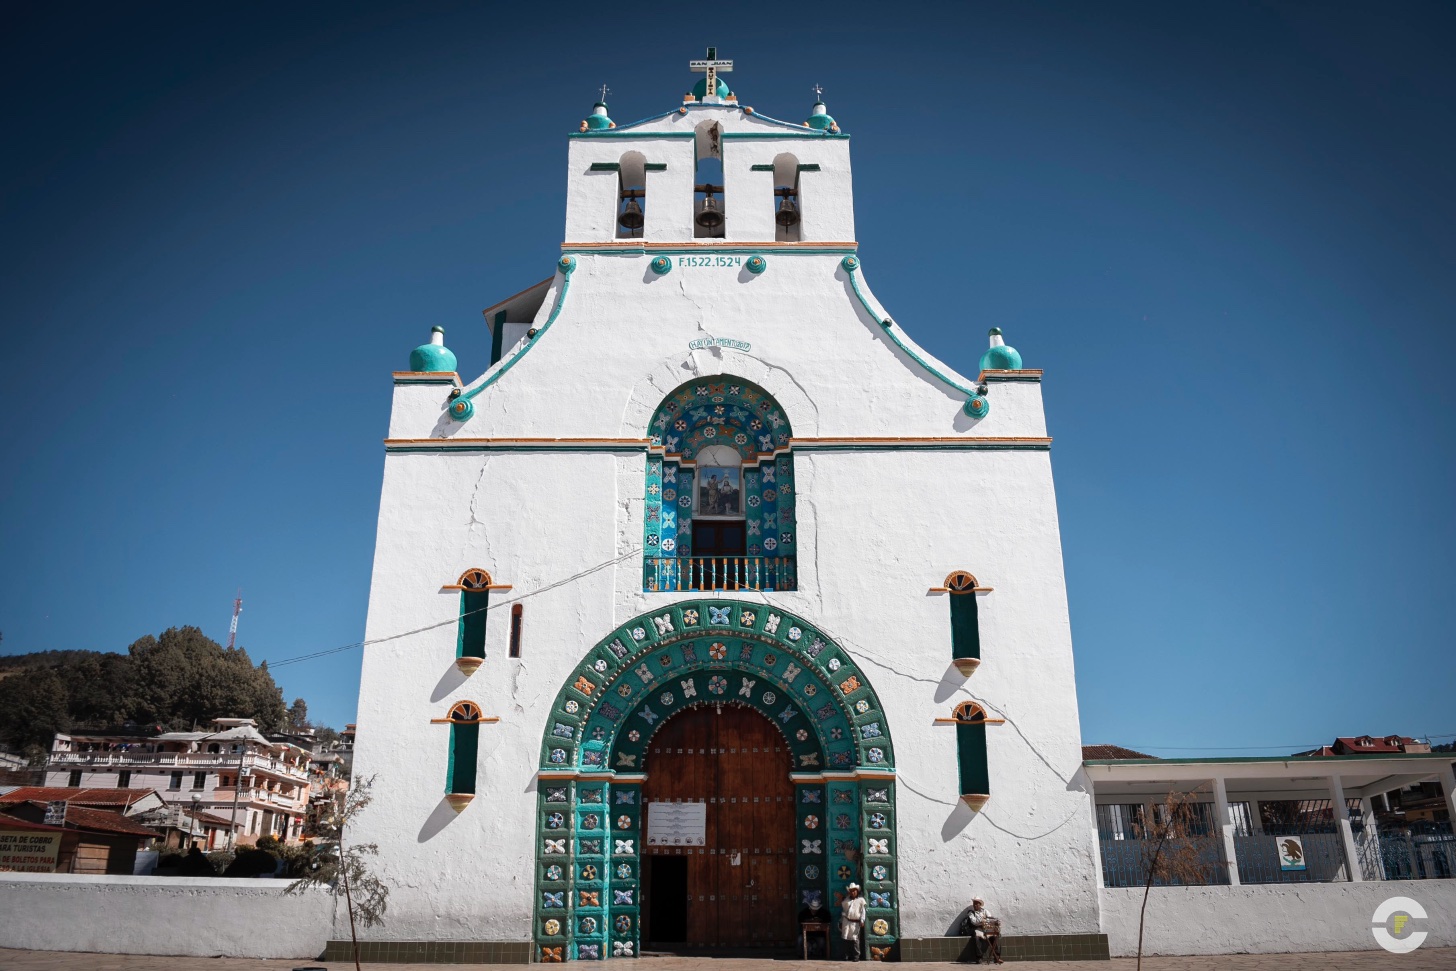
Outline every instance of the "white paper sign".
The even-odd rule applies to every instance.
[[[647,836],[647,846],[705,846],[707,804],[701,802],[681,803],[653,802],[648,805]]]

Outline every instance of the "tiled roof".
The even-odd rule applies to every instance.
[[[154,794],[155,790],[148,788],[130,789],[27,786],[14,789],[0,796],[0,804],[34,801],[47,802],[64,800],[78,806],[104,806],[123,808]]]
[[[103,810],[95,810],[77,806],[69,806],[67,810],[65,828],[93,832],[99,832],[150,838],[155,838],[160,835],[154,830],[143,827],[133,822],[128,818],[117,813]],[[12,820],[23,823],[29,823],[28,829],[38,824],[4,812],[0,812],[1,825],[10,825]],[[43,812],[45,808],[45,802],[31,801],[27,805],[38,808]]]
[[[1156,757],[1117,745],[1106,744],[1082,745],[1082,756],[1084,761],[1111,760],[1149,759]]]

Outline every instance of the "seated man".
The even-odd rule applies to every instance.
[[[817,933],[811,938],[808,933],[811,927],[815,931],[827,930],[830,920],[830,913],[824,906],[822,897],[816,893],[807,897],[806,905],[799,913],[798,917],[801,928],[801,937],[802,953],[809,957],[829,957],[824,952],[828,937],[823,933]]]
[[[976,949],[976,963],[981,963],[988,954],[993,957],[996,964],[1004,963],[999,953],[999,921],[987,914],[983,900],[974,897],[970,910],[962,922],[962,929],[965,936],[973,936]]]

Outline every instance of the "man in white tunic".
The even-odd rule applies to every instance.
[[[852,956],[851,960],[858,961],[862,959],[863,935],[866,913],[866,902],[860,896],[860,886],[851,882],[847,887],[847,895],[842,902],[842,916],[840,922],[840,931],[842,939],[850,943]]]

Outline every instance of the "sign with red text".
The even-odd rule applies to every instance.
[[[14,831],[0,830],[0,871],[50,873],[56,870],[62,835],[58,833],[40,833],[32,831]]]

